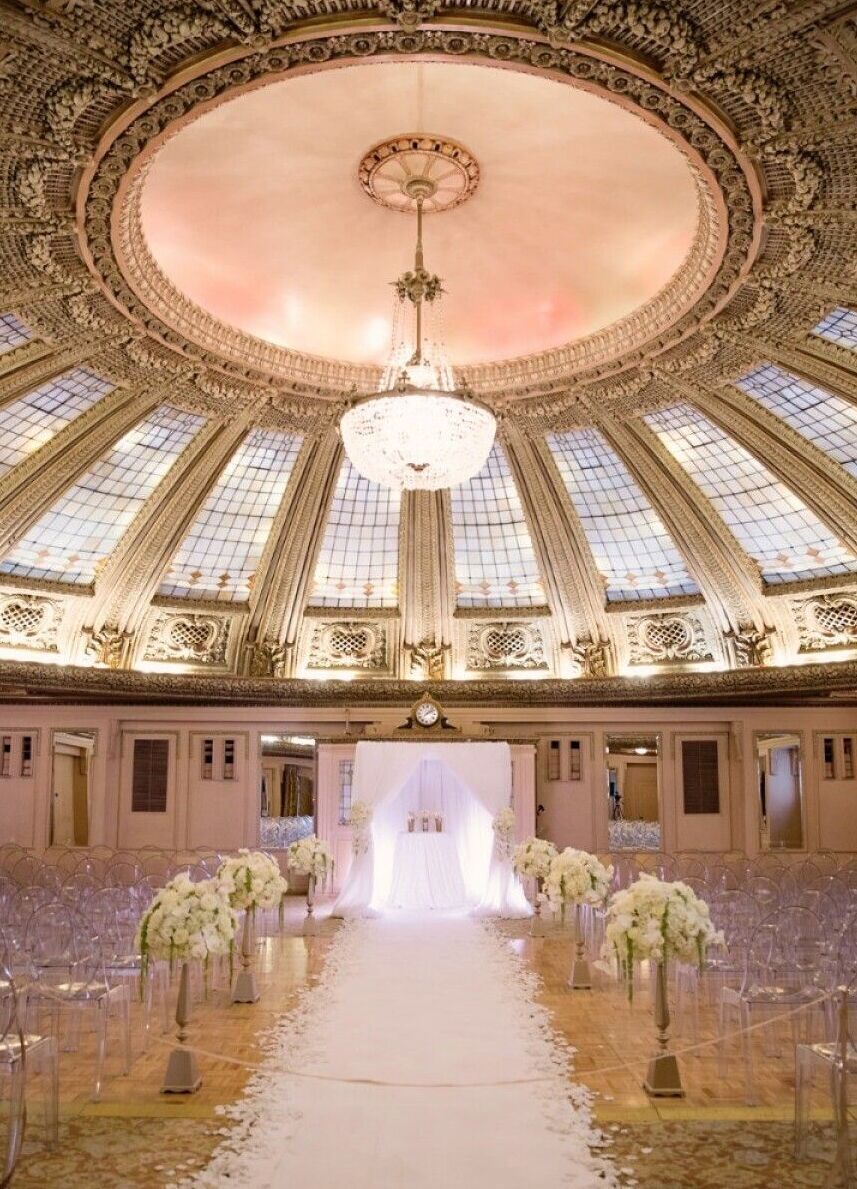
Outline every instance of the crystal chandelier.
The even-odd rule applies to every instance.
[[[341,418],[340,430],[347,455],[360,475],[391,489],[432,490],[447,488],[463,483],[481,470],[493,444],[497,425],[492,411],[464,391],[455,389],[453,375],[441,343],[439,308],[443,292],[441,278],[426,271],[423,258],[422,233],[423,203],[437,191],[436,183],[427,176],[410,176],[401,188],[417,209],[417,239],[413,271],[404,272],[394,284],[397,302],[391,354],[379,392],[357,399]],[[413,324],[413,340],[407,332]]]

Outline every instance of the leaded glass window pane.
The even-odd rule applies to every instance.
[[[29,341],[32,337],[31,333],[13,313],[0,314],[0,355]]]
[[[123,436],[95,466],[78,480],[46,514],[32,526],[0,566],[0,571],[30,577],[44,577],[71,583],[89,583],[94,579],[98,563],[110,554],[142,505],[171,468],[181,452],[204,423],[205,419],[164,405]]]
[[[852,349],[857,348],[857,312],[843,307],[837,307],[824,317],[813,329],[813,333],[841,345]]]
[[[455,556],[456,593],[458,605],[464,607],[536,606],[545,604],[546,598],[531,539],[513,477],[502,448],[496,442],[481,473],[451,491],[451,506]]]
[[[840,464],[852,475],[857,475],[857,407],[837,396],[792,375],[767,362],[736,381],[738,386],[770,411],[783,419],[798,432]]]
[[[607,601],[654,598],[696,593],[698,589],[664,525],[620,458],[597,430],[583,429],[563,434],[548,434],[547,441],[567,490],[577,512],[599,570],[606,580]]]
[[[81,368],[76,368],[43,384],[23,397],[0,408],[0,476],[51,440],[57,432],[111,391],[112,384]]]
[[[726,433],[689,405],[682,404],[645,416],[645,420],[681,466],[707,496],[747,553],[756,560],[767,583],[775,584],[852,572],[857,568],[857,561],[796,495]]]
[[[398,606],[399,525],[401,496],[398,491],[382,487],[360,475],[346,458],[340,470],[316,567],[309,604],[315,606],[369,608]]]
[[[282,501],[302,440],[300,436],[258,428],[250,433],[228,462],[171,562],[158,592],[164,596],[229,601],[247,600],[277,511]]]

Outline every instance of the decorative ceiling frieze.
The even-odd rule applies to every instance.
[[[247,698],[297,697],[294,676],[320,643],[320,624],[375,624],[384,640],[384,665],[363,665],[382,689],[393,676],[438,681],[469,662],[500,676],[504,650],[528,669],[587,677],[586,683],[539,682],[547,698],[629,698],[616,673],[640,645],[644,617],[667,652],[652,664],[730,664],[735,674],[710,674],[712,696],[767,696],[819,686],[819,675],[746,675],[809,651],[848,654],[854,588],[846,573],[804,574],[772,586],[717,509],[643,419],[676,403],[690,404],[769,471],[852,553],[857,551],[857,478],[830,449],[736,385],[752,369],[768,363],[857,407],[857,350],[810,332],[833,308],[857,306],[857,19],[836,0],[751,6],[708,0],[685,6],[650,0],[385,0],[368,10],[353,0],[146,0],[130,5],[13,2],[4,6],[0,73],[0,309],[27,329],[0,349],[0,429],[13,425],[18,403],[81,367],[112,390],[77,415],[37,429],[0,474],[0,562],[121,438],[162,404],[207,419],[86,583],[4,573],[0,645],[119,670],[135,665],[154,646],[165,654],[146,663],[196,663],[175,653],[199,638],[205,664],[241,673],[217,696]],[[489,360],[460,370],[501,416],[501,439],[548,606],[456,607],[451,495],[405,496],[399,521],[397,607],[312,606],[312,586],[343,454],[335,425],[347,399],[377,383],[378,369],[275,347],[224,325],[180,294],[151,258],[141,221],[140,190],[160,144],[205,110],[271,81],[367,62],[460,61],[538,74],[608,100],[643,119],[680,150],[694,176],[700,225],[684,266],[651,302],[596,334],[525,357]],[[164,572],[236,449],[256,429],[303,439],[246,592],[227,606],[157,595]],[[544,436],[597,428],[638,486],[694,580],[670,598],[612,599],[589,536]],[[206,696],[214,687],[146,673],[150,696]],[[138,678],[121,672],[85,677],[85,688],[138,697]],[[704,697],[702,674],[670,679],[670,697]],[[501,682],[468,681],[467,698],[494,695]],[[37,673],[33,689],[75,685],[77,669],[56,684]],[[193,629],[183,645],[169,634],[181,615]],[[209,647],[212,623],[228,643]],[[850,660],[835,666],[842,689]],[[502,548],[521,548],[516,528]]]

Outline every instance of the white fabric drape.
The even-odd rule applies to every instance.
[[[492,860],[494,845],[492,821],[499,810],[511,803],[511,754],[507,742],[447,743],[398,743],[361,741],[356,746],[351,798],[369,803],[374,809],[369,849],[354,859],[349,876],[332,910],[336,916],[366,916],[388,905],[396,834],[406,828],[407,814],[424,809],[443,813],[445,829],[455,841],[469,903],[485,914],[506,915],[502,910],[506,905],[516,910],[508,915],[524,915],[526,901],[516,877],[504,878]]]

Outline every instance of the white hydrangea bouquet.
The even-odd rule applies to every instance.
[[[216,877],[228,895],[232,906],[238,909],[250,910],[278,908],[289,886],[274,859],[263,852],[241,848],[236,855],[226,858],[218,868]]]
[[[316,880],[324,880],[331,869],[333,864],[333,859],[328,843],[318,838],[315,834],[311,834],[291,844],[287,849],[288,863],[289,869],[301,874],[310,876]]]
[[[238,922],[238,914],[231,904],[225,887],[217,878],[195,882],[186,874],[180,874],[170,881],[156,895],[140,919],[136,939],[142,959],[143,976],[151,959],[169,961],[172,967],[175,963],[201,960],[207,965],[211,957],[229,954],[231,959]]]
[[[513,841],[516,827],[516,819],[514,809],[507,806],[500,810],[493,820],[492,825],[498,850],[501,856],[506,859],[511,858]]]
[[[683,882],[663,882],[654,876],[644,874],[626,889],[615,892],[608,907],[602,960],[617,959],[621,976],[626,982],[630,998],[632,993],[634,963],[647,959],[661,964],[671,957],[686,963],[703,963],[708,945],[723,943],[723,935],[715,929],[710,919],[708,906]]]
[[[350,812],[350,824],[352,832],[352,848],[355,855],[363,854],[368,848],[368,835],[373,815],[373,810],[370,804],[361,800],[357,800],[351,803]]]
[[[513,868],[520,876],[534,878],[541,881],[546,879],[550,869],[551,862],[557,853],[557,848],[552,842],[532,836],[526,839],[515,847],[513,858]]]
[[[567,904],[600,906],[608,899],[614,868],[602,864],[597,857],[587,852],[568,847],[552,858],[543,887],[544,898],[555,912],[560,910]]]

